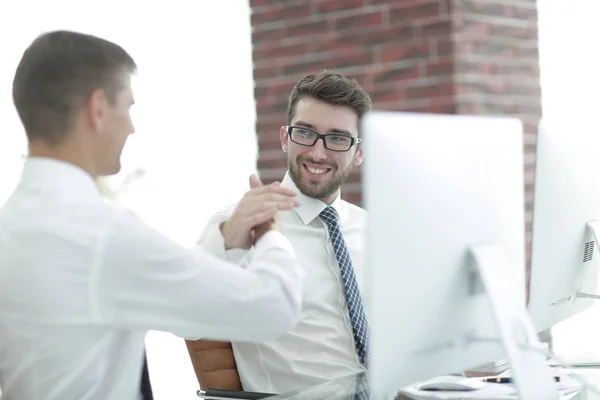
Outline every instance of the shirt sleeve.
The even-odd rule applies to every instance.
[[[100,248],[94,272],[97,278],[97,305],[96,314],[99,321],[126,328],[167,331],[187,339],[202,338],[235,341],[257,341],[271,339],[292,329],[300,317],[303,270],[297,261],[291,244],[280,232],[270,231],[257,242],[253,259],[244,270],[235,264],[198,249],[186,249],[148,226],[132,213],[119,210],[105,237],[104,245]]]
[[[195,246],[201,251],[205,251],[218,257],[233,262],[239,265],[244,258],[248,253],[248,250],[236,248],[226,250],[225,245],[224,238],[221,231],[220,226],[223,222],[227,221],[231,215],[233,208],[228,210],[218,213],[210,219]]]

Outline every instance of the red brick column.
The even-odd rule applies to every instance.
[[[250,0],[252,32],[255,88],[259,150],[258,169],[266,181],[282,178],[286,166],[284,154],[280,148],[278,130],[284,123],[288,95],[295,82],[305,74],[317,72],[325,68],[337,68],[347,75],[355,77],[372,96],[375,109],[419,111],[423,112],[517,116],[525,122],[526,178],[527,243],[530,243],[530,228],[536,127],[541,114],[541,99],[539,79],[536,0]],[[356,170],[344,187],[343,194],[347,200],[361,204],[360,170]]]

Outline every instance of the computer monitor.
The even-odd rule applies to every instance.
[[[600,217],[600,131],[594,121],[580,117],[559,119],[542,119],[538,131],[535,176],[530,279],[529,310],[536,330],[542,331],[592,306],[597,297],[598,265],[598,221]]]
[[[526,312],[523,159],[522,123],[516,119],[387,112],[367,113],[362,122],[365,154],[363,195],[368,213],[365,305],[371,328],[369,379],[372,392],[378,396],[387,395],[402,387],[429,378],[468,369],[501,358],[507,358],[522,398],[557,399],[556,389],[546,368],[543,353],[521,349],[521,344],[528,341],[532,347],[540,343]]]

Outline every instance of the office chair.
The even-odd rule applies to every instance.
[[[243,391],[232,348],[231,343],[209,340],[195,340],[197,341],[186,340],[186,345],[201,389],[197,391],[198,397],[207,400],[254,400],[266,398],[275,394]]]

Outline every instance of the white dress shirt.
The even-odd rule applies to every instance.
[[[210,338],[225,340],[263,340],[272,338],[293,327],[300,313],[302,269],[295,259],[292,247],[281,233],[270,231],[256,244],[256,256],[247,269],[193,249],[186,249],[150,228],[133,214],[104,202],[93,179],[78,167],[51,159],[32,158],[26,161],[20,184],[0,212],[0,380],[4,400],[129,400],[138,399],[145,335],[148,330],[168,331],[187,339]]]
[[[232,345],[241,381],[245,390],[275,393],[283,393],[363,371],[356,352],[340,270],[331,242],[327,226],[318,215],[327,207],[322,201],[301,195],[287,173],[281,185],[295,190],[298,194],[299,207],[281,214],[283,232],[293,245],[299,260],[307,272],[302,300],[302,311],[301,320],[292,331],[274,340],[250,343],[235,341]],[[352,260],[359,288],[363,292],[363,268],[365,256],[365,241],[367,212],[363,209],[344,201],[339,196],[332,204],[340,216],[341,229]],[[198,242],[199,248],[231,261],[245,263],[251,262],[256,255],[254,249],[249,252],[238,249],[226,251],[219,224],[228,219],[236,205],[232,205],[214,216],[209,222]]]

